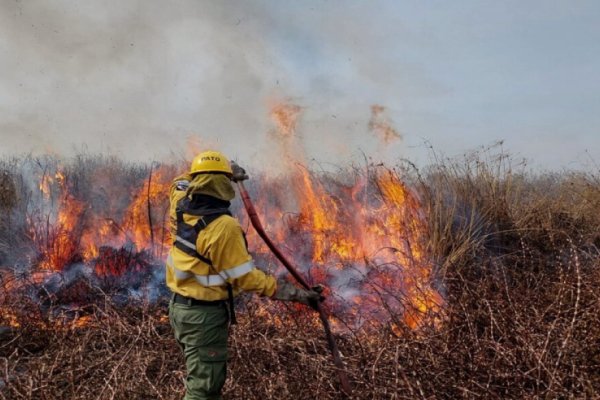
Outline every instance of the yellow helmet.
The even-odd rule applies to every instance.
[[[233,174],[229,161],[222,153],[215,151],[206,151],[199,154],[193,159],[190,170],[190,174],[207,173],[224,173],[229,175]]]

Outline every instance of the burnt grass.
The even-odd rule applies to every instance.
[[[471,155],[462,161],[444,161],[419,172],[409,166],[392,169],[418,191],[428,222],[427,248],[432,257],[437,281],[446,302],[438,313],[429,317],[432,323],[418,329],[365,326],[336,334],[353,387],[355,399],[600,398],[600,180],[597,172],[532,173],[503,154],[485,152]],[[20,327],[0,329],[0,399],[181,399],[185,375],[182,356],[172,336],[164,302],[116,305],[98,293],[94,303],[82,308],[82,312],[93,317],[83,328],[49,319],[51,313],[15,290],[2,295],[2,306],[17,316]],[[321,330],[309,312],[291,315],[281,308],[277,319],[261,311],[261,300],[248,302],[238,314],[238,324],[232,329],[228,378],[224,394],[226,399],[343,399],[337,387],[336,374]],[[4,211],[15,206],[14,195],[5,192]],[[14,184],[4,177],[2,187],[18,186],[19,178],[13,170]],[[0,326],[9,326],[8,315],[0,316]],[[5,244],[9,239],[6,226],[0,228]]]

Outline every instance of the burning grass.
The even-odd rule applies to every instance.
[[[600,228],[600,178],[591,172],[535,175],[513,165],[504,154],[480,153],[460,162],[441,162],[420,173],[412,169],[387,170],[384,179],[366,180],[360,188],[347,182],[361,181],[360,171],[348,170],[337,176],[299,172],[299,178],[316,180],[312,197],[306,200],[313,212],[284,216],[268,210],[258,212],[287,223],[296,236],[276,232],[277,239],[292,247],[294,238],[307,239],[306,226],[319,227],[312,251],[298,251],[295,256],[313,262],[314,278],[331,276],[318,260],[339,257],[328,268],[353,267],[342,244],[360,240],[366,247],[351,250],[363,256],[366,267],[351,277],[363,279],[357,287],[367,296],[344,296],[353,306],[331,301],[330,306],[340,318],[332,320],[357,399],[472,398],[597,398],[600,393]],[[180,399],[184,380],[183,362],[167,321],[164,296],[144,292],[155,279],[153,257],[160,257],[160,245],[143,249],[130,244],[150,239],[149,231],[154,232],[154,241],[160,244],[160,200],[152,195],[148,168],[136,167],[137,187],[146,193],[145,226],[145,234],[115,243],[103,243],[97,250],[117,259],[101,258],[103,275],[79,265],[60,274],[70,276],[61,281],[53,271],[33,272],[17,268],[3,269],[0,328],[0,399],[149,399]],[[340,398],[333,367],[316,317],[304,309],[245,298],[239,306],[239,321],[231,337],[231,361],[225,395],[230,399]],[[387,222],[385,235],[394,235],[389,230],[420,233],[407,241],[393,241],[398,258],[381,261],[371,255],[370,244],[350,231],[346,241],[333,237],[338,249],[317,244],[333,236],[334,229],[318,219],[320,210],[333,210],[349,198],[376,212],[364,216],[366,222],[389,211],[389,199],[397,196],[419,205],[417,214]],[[28,237],[26,219],[19,220],[18,205],[12,204],[11,228],[0,227],[1,241],[17,246],[16,238]],[[7,168],[17,194],[24,180],[18,169]],[[404,271],[413,261],[425,275],[407,275]],[[400,177],[411,185],[401,186],[384,186]],[[121,212],[112,219],[127,233]],[[335,212],[333,221],[347,221],[343,210]],[[2,261],[9,266],[17,262],[5,252]],[[380,200],[367,204],[359,192]],[[347,311],[363,313],[358,324]],[[134,272],[113,274],[112,264],[124,270]],[[128,167],[121,164],[115,168],[124,177]],[[268,193],[269,186],[263,183],[255,192]],[[131,205],[132,198],[122,194],[118,198]],[[76,182],[88,182],[85,174]]]

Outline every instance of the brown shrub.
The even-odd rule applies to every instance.
[[[534,174],[512,168],[509,157],[472,156],[463,163],[445,162],[435,166],[414,181],[429,219],[429,252],[435,260],[439,287],[446,299],[436,326],[413,331],[405,327],[399,337],[390,329],[359,329],[338,334],[339,345],[358,399],[471,398],[597,398],[600,394],[600,253],[598,249],[600,181],[590,173]],[[181,399],[185,372],[183,362],[165,317],[165,304],[117,307],[107,301],[80,311],[95,316],[89,326],[61,330],[48,316],[55,315],[12,290],[1,305],[16,315],[21,326],[0,336],[0,399]],[[231,360],[225,396],[229,399],[341,399],[333,368],[320,327],[309,317],[281,314],[284,324],[256,311],[259,303],[251,302],[239,314],[239,322],[231,337]],[[0,325],[11,322],[6,311],[0,318]]]
[[[15,185],[13,180],[9,172],[0,170],[0,210],[6,211],[9,210],[15,206],[17,199],[17,195]]]

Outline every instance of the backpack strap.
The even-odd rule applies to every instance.
[[[232,215],[228,209],[221,209],[211,210],[202,214],[195,214],[186,209],[185,214],[200,215],[199,219],[195,225],[189,225],[184,222],[184,214],[183,207],[178,206],[176,210],[177,222],[177,232],[176,239],[173,243],[175,247],[189,255],[198,259],[205,263],[209,266],[209,270],[216,275],[223,276],[214,269],[212,261],[207,257],[197,252],[196,243],[199,234],[203,230],[215,220],[223,215]],[[237,323],[235,315],[233,296],[233,289],[231,284],[224,278],[225,284],[228,294],[228,309],[230,320],[230,324],[233,325]],[[245,235],[244,240],[246,241]]]
[[[197,252],[196,245],[197,238],[200,232],[216,219],[223,215],[232,215],[228,209],[204,210],[204,214],[195,214],[191,213],[179,204],[177,205],[176,212],[177,226],[176,235],[176,239],[173,243],[175,247],[189,255],[199,259],[205,263],[212,267],[212,261],[208,258]],[[192,226],[185,223],[184,220],[184,214],[196,215],[200,215],[200,217],[196,224]]]

